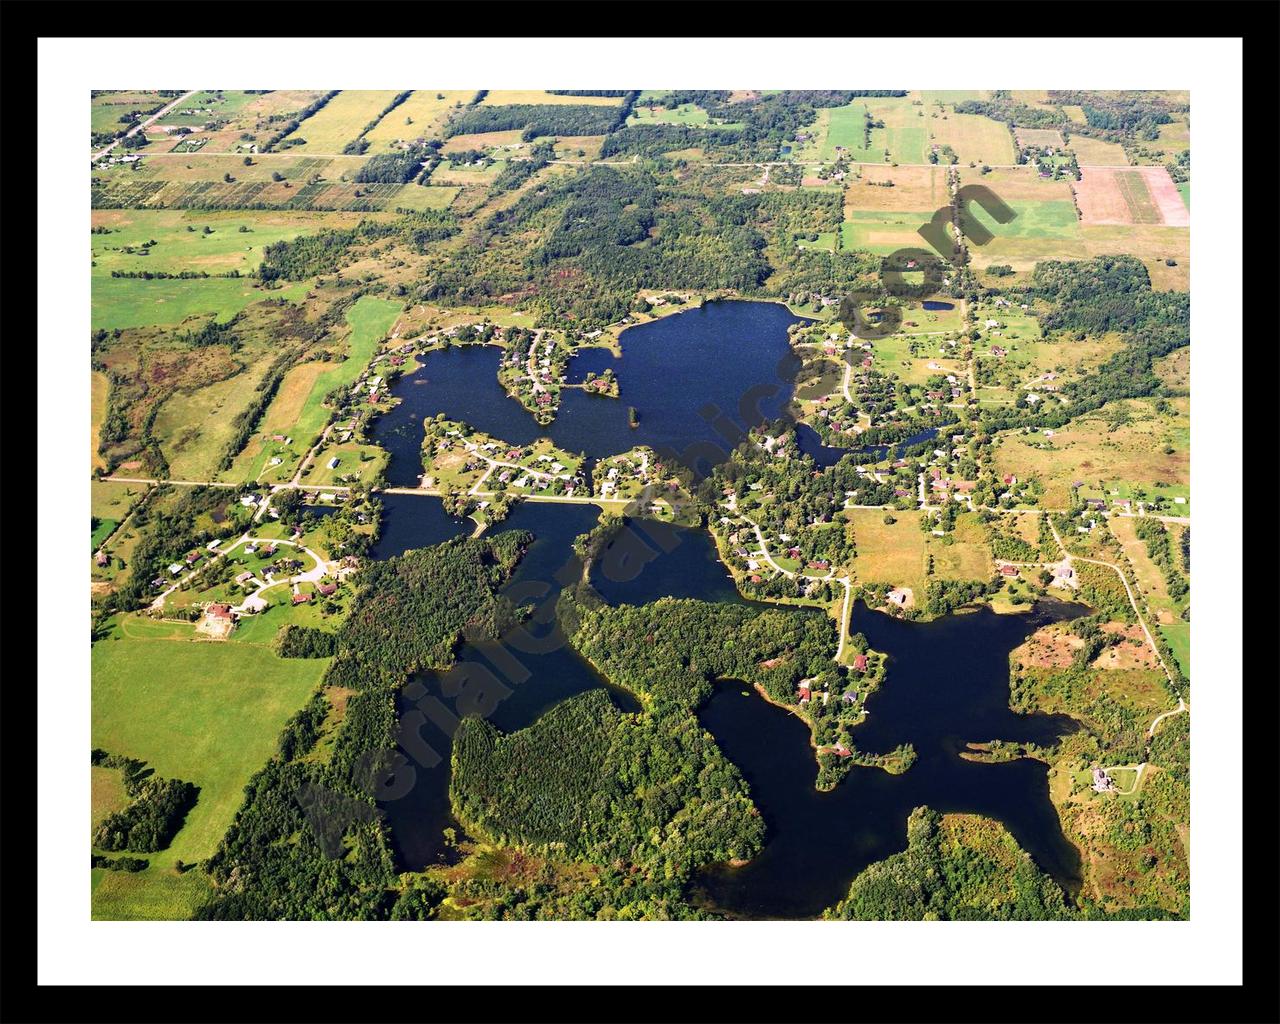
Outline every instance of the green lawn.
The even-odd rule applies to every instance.
[[[1031,201],[1015,201],[1007,203],[1015,212],[1014,219],[1003,225],[989,217],[978,204],[972,204],[970,209],[976,219],[996,237],[1025,238],[1054,238],[1071,239],[1079,235],[1079,223],[1074,204],[1065,200]]]
[[[298,301],[306,294],[308,284],[301,283],[270,291],[255,287],[255,282],[247,278],[173,279],[149,280],[105,277],[92,279],[92,328],[112,329],[177,323],[194,314],[212,315],[225,322],[248,305],[267,298],[283,298]]]
[[[109,234],[91,234],[93,277],[110,277],[112,271],[177,273],[187,271],[221,274],[236,270],[245,275],[260,266],[263,247],[319,230],[325,226],[324,220],[307,212],[243,211],[227,214],[211,214],[205,211],[131,210],[112,214]],[[150,240],[157,244],[142,248]],[[213,229],[207,235],[204,227]]]
[[[94,889],[94,916],[186,916],[204,881],[173,872],[174,861],[194,862],[210,857],[239,808],[248,778],[272,757],[280,730],[320,681],[328,660],[278,659],[267,646],[160,638],[167,624],[125,620],[126,636],[118,621],[109,636],[92,648],[92,746],[144,760],[161,776],[184,779],[200,786],[199,800],[169,848],[151,856],[148,870],[126,879],[110,871]],[[168,630],[191,635],[191,628],[168,626]]]
[[[1191,183],[1188,181],[1178,185],[1178,190],[1181,195],[1188,210],[1190,210],[1191,196]]]
[[[1190,678],[1190,623],[1176,623],[1175,624],[1159,626],[1160,630],[1172,648],[1176,660],[1184,676]]]

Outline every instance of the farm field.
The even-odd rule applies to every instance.
[[[246,277],[260,265],[264,248],[273,243],[330,228],[355,226],[363,215],[347,213],[313,213],[302,211],[260,211],[96,210],[92,217],[93,227],[107,229],[109,233],[92,235],[93,275],[109,277],[114,270],[123,273],[153,272],[175,274],[187,271],[220,275],[236,271]]]
[[[1071,483],[1078,478],[1091,486],[1101,481],[1108,492],[1121,482],[1153,488],[1158,482],[1169,486],[1168,494],[1178,493],[1172,487],[1189,485],[1188,398],[1170,399],[1175,414],[1169,418],[1156,414],[1149,400],[1132,400],[1112,404],[1068,423],[1047,439],[1041,434],[1024,435],[1016,432],[1001,432],[993,447],[997,475],[1014,474],[1023,480],[1036,475],[1044,484],[1044,506],[1063,509],[1069,505]],[[1105,417],[1117,407],[1132,420],[1110,431]]]
[[[311,176],[318,175],[327,180],[339,180],[352,177],[370,157],[353,155],[303,156],[292,150],[282,152],[251,155],[249,165],[244,164],[245,154],[200,152],[194,154],[148,153],[134,171],[117,166],[95,174],[106,182],[125,180],[129,182],[160,181],[175,183],[222,182],[224,175],[230,173],[237,183],[243,184],[272,182],[274,174],[279,174],[296,188],[302,187]]]
[[[292,138],[303,138],[306,142],[289,148],[299,153],[314,154],[341,154],[345,146],[356,139],[368,122],[378,120],[381,113],[396,97],[398,90],[343,90],[312,116],[301,122],[298,129],[282,141],[286,143]]]
[[[1140,258],[1147,267],[1153,287],[1158,290],[1188,291],[1190,278],[1190,234],[1188,229],[1161,225],[1135,225],[1129,226],[1095,225],[1080,228],[1084,251],[1086,256],[1126,253]],[[1174,260],[1174,266],[1169,266],[1166,261]]]
[[[920,227],[929,223],[933,215],[932,210],[904,211],[880,211],[846,210],[846,220],[840,225],[840,243],[842,249],[859,249],[886,256],[900,248],[923,248],[926,244],[919,232]]]
[[[474,97],[474,90],[441,90],[428,89],[414,91],[410,97],[386,115],[365,137],[369,144],[368,154],[392,151],[394,141],[403,139],[430,138],[437,136],[449,113],[459,103],[465,104]]]
[[[911,211],[936,210],[949,202],[945,168],[934,165],[914,167],[864,165],[858,168],[859,174],[847,179],[844,191],[845,219],[852,219],[850,213],[854,211]]]
[[[979,164],[1011,164],[1015,157],[1013,143],[1008,130],[1004,125],[981,115],[971,114],[956,114],[953,109],[944,117],[926,119],[933,137],[932,144],[950,145],[962,165],[973,161]]]
[[[1083,168],[1087,166],[1126,166],[1129,162],[1121,145],[1096,139],[1084,135],[1072,134],[1067,145],[1076,154],[1078,164]]]
[[[276,740],[288,717],[303,705],[327,666],[327,660],[277,658],[268,648],[238,644],[160,639],[133,632],[133,619],[116,620],[112,638],[93,645],[92,745],[110,752],[143,759],[161,776],[189,781],[200,787],[199,799],[169,848],[150,856],[151,866],[125,885],[114,880],[124,872],[112,872],[94,892],[94,916],[108,916],[135,902],[141,917],[181,902],[199,894],[203,887],[171,872],[175,861],[194,862],[211,856],[243,799],[243,786],[274,752]],[[118,890],[130,890],[127,900]]]
[[[619,107],[622,102],[622,97],[571,95],[553,93],[542,90],[490,90],[481,102],[482,106],[498,106],[522,104],[537,105],[593,105]]]
[[[1136,167],[1131,170],[1083,167],[1081,180],[1075,186],[1083,224],[1161,224],[1177,227],[1189,226],[1189,213],[1176,187],[1164,167]]]
[[[269,298],[282,298],[298,302],[309,289],[305,281],[278,289],[264,290],[250,279],[215,278],[194,280],[172,279],[151,280],[99,277],[94,279],[91,300],[91,326],[95,329],[129,328],[158,324],[176,324],[193,315],[211,315],[220,321],[226,321],[250,304]]]
[[[106,480],[93,480],[90,484],[90,511],[93,516],[118,521],[123,520],[130,510],[147,490],[147,485],[117,482]]]
[[[1018,144],[1024,147],[1052,147],[1057,149],[1064,147],[1064,141],[1060,132],[1055,129],[1041,129],[1018,127],[1016,133]]]

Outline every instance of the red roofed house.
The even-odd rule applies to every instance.
[[[295,605],[309,603],[312,595],[309,593],[297,593],[292,596],[292,604]]]
[[[232,616],[230,605],[225,604],[211,604],[206,607],[206,614],[211,619],[217,619],[229,621]]]
[[[1019,573],[1017,567],[1010,565],[1001,565],[998,572],[1007,577],[1017,577]]]
[[[867,667],[867,659],[865,654],[857,654],[853,661],[853,668],[858,671],[865,671]]]
[[[329,596],[336,592],[337,588],[337,584],[332,582],[322,582],[317,585],[317,589],[319,593],[325,596]]]

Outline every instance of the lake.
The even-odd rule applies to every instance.
[[[585,379],[586,372],[613,369],[619,383],[621,399],[601,398],[575,388],[564,389],[558,418],[548,427],[539,427],[520,403],[508,396],[495,378],[503,350],[491,345],[458,346],[428,354],[419,369],[402,377],[392,388],[392,394],[403,401],[375,424],[375,440],[391,453],[386,476],[392,486],[417,486],[421,473],[422,420],[440,413],[519,446],[545,436],[565,450],[600,458],[645,445],[702,473],[725,458],[748,428],[781,416],[790,398],[799,361],[789,347],[786,327],[801,320],[778,303],[728,301],[711,303],[625,330],[621,337],[621,359],[605,349],[582,349],[570,361],[569,383]],[[628,426],[628,406],[638,410],[638,427]]]
[[[906,818],[915,806],[926,805],[940,812],[975,812],[1001,821],[1037,864],[1070,892],[1079,887],[1080,869],[1077,851],[1065,838],[1047,790],[1047,765],[1027,758],[993,765],[967,761],[957,756],[966,743],[994,740],[1049,743],[1077,728],[1067,716],[1017,715],[1008,707],[1008,655],[1031,631],[1047,623],[1088,613],[1079,605],[1044,601],[1029,615],[1000,615],[985,609],[954,614],[930,623],[904,622],[856,605],[850,631],[865,634],[872,648],[889,654],[885,684],[867,701],[868,718],[852,732],[859,749],[878,754],[910,741],[919,756],[908,772],[895,776],[876,768],[854,767],[831,793],[814,789],[817,768],[806,725],[783,709],[767,703],[742,682],[721,683],[699,717],[747,780],[769,831],[764,851],[746,866],[715,865],[701,873],[695,889],[703,903],[733,917],[810,919],[845,896],[853,877],[865,866],[906,849]]]

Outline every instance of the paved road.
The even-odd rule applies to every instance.
[[[91,160],[95,162],[104,156],[117,146],[123,139],[131,137],[140,131],[143,131],[153,123],[163,117],[200,90],[190,90],[175,100],[127,131],[120,139],[113,140],[111,144],[93,154]],[[191,154],[177,154],[188,158]]]

